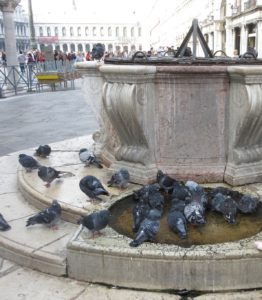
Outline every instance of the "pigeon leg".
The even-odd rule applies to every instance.
[[[49,227],[51,228],[49,229],[52,229],[54,231],[59,229],[58,225],[53,225]]]
[[[96,232],[92,232],[92,239],[95,239],[97,237],[105,235],[105,234],[99,231],[94,231]]]
[[[45,185],[48,189],[49,188],[51,184],[50,183],[46,183]]]

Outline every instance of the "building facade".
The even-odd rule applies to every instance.
[[[14,15],[15,25],[16,43],[16,47],[17,51],[23,51],[28,49],[29,45],[29,28],[28,17],[23,8],[21,5],[18,5],[15,10]],[[5,51],[5,40],[4,42],[5,35],[3,21],[3,15],[1,11],[0,14],[0,51]]]
[[[140,26],[136,23],[127,24],[119,23],[86,23],[78,22],[64,23],[60,22],[54,23],[43,23],[36,20],[35,25],[36,40],[38,49],[44,49],[45,46],[52,45],[52,49],[60,50],[64,52],[84,52],[91,51],[94,44],[101,43],[105,45],[106,51],[112,52],[121,51],[136,51],[142,48],[142,31]]]
[[[149,19],[148,29],[149,27],[149,42],[154,48],[173,45],[176,47],[180,46],[190,27],[194,18],[198,19],[199,25],[211,50],[215,52],[221,50],[229,56],[244,54],[250,46],[258,51],[258,57],[262,58],[262,0],[204,0],[200,1],[194,0],[177,0],[175,7],[172,11],[168,11],[160,17],[154,19],[154,12],[158,9],[156,5]],[[197,54],[201,54],[200,46]]]

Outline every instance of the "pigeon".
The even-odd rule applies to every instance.
[[[137,232],[142,222],[147,216],[150,210],[150,208],[148,204],[141,201],[142,202],[138,202],[134,207],[132,212],[133,214],[133,232]]]
[[[149,185],[147,185],[143,186],[140,190],[134,191],[133,196],[133,197],[135,201],[139,201],[148,202],[149,195],[159,191],[160,189],[160,185],[157,183]]]
[[[238,210],[242,213],[246,214],[253,213],[255,212],[257,208],[259,203],[259,199],[258,197],[254,197],[250,195],[243,195],[238,202],[237,205]]]
[[[11,227],[4,218],[2,214],[0,212],[0,230],[2,231],[6,231],[10,229],[11,229]]]
[[[85,165],[86,167],[92,165],[93,165],[99,168],[103,168],[102,164],[100,163],[95,155],[92,151],[87,149],[88,148],[81,148],[79,152],[79,158],[81,162],[85,163]]]
[[[38,161],[31,156],[24,154],[19,154],[19,162],[26,170],[26,172],[30,172],[34,169],[39,169],[37,168],[41,167],[41,166]]]
[[[176,181],[176,180],[169,176],[165,174],[160,170],[157,173],[157,181],[159,184],[161,189],[168,193],[173,191],[174,184]]]
[[[222,213],[226,221],[230,224],[234,224],[236,223],[237,207],[237,203],[229,196],[224,195],[220,193],[219,193],[215,195],[211,201],[211,210],[221,213]]]
[[[92,58],[93,58],[100,61],[103,58],[105,50],[105,46],[103,44],[99,43],[98,43],[93,46],[91,54],[92,54]]]
[[[179,211],[183,213],[184,211],[184,210],[186,203],[185,201],[175,198],[174,197],[171,201],[171,210],[175,210]]]
[[[171,209],[171,210],[168,215],[167,219],[169,227],[175,232],[178,234],[181,239],[183,239],[187,237],[187,223],[184,214],[180,211],[174,210],[176,209]]]
[[[111,214],[109,210],[100,210],[102,211],[95,212],[83,217],[79,220],[78,219],[78,224],[82,224],[85,227],[89,229],[92,233],[92,237],[94,238],[96,233],[99,235],[101,235],[100,230],[104,229],[108,224],[110,219]]]
[[[149,205],[151,209],[158,209],[161,213],[162,215],[163,211],[164,201],[164,196],[159,192],[155,192],[157,193],[153,193],[149,195],[148,200]]]
[[[51,151],[51,147],[48,145],[41,145],[34,151],[36,151],[35,154],[37,156],[43,157],[44,158],[50,155]]]
[[[115,186],[119,187],[119,188],[123,189],[127,188],[130,179],[130,175],[127,169],[123,168],[120,169],[120,170],[113,174],[111,178],[107,183],[108,187]]]
[[[189,181],[186,182],[185,185],[191,192],[195,191],[195,189],[199,186],[198,183],[197,183],[194,181],[189,180]]]
[[[46,181],[46,187],[49,187],[52,181],[56,179],[56,178],[60,178],[60,176],[62,173],[61,171],[57,171],[57,170],[51,167],[41,166],[38,171],[38,175],[45,183]]]
[[[206,224],[205,215],[205,210],[203,206],[200,202],[196,201],[191,201],[191,202],[185,205],[184,212],[185,217],[190,224],[197,226]]]
[[[60,219],[61,215],[62,209],[60,205],[57,200],[53,200],[52,205],[47,208],[45,208],[45,209],[34,216],[29,218],[27,221],[26,225],[27,227],[31,225],[40,224],[46,225],[47,226],[54,229]]]
[[[79,183],[79,186],[82,192],[86,194],[90,199],[90,201],[97,199],[101,201],[103,200],[97,196],[101,195],[105,195],[109,196],[109,192],[106,190],[104,188],[100,181],[94,176],[88,175],[81,179]]]
[[[150,240],[151,240],[155,237],[158,232],[160,228],[160,222],[161,214],[158,210],[154,209],[153,209],[149,211],[148,215],[142,222],[139,227],[139,229],[136,235],[134,240],[128,244],[132,247],[136,247],[140,245],[144,242]]]
[[[187,186],[183,186],[181,183],[177,182],[175,182],[172,194],[172,198],[176,198],[188,202],[191,200],[192,196],[188,187]]]
[[[219,186],[211,190],[209,194],[210,194],[212,198],[213,197],[217,194],[220,193],[227,196],[231,196],[234,200],[234,198],[239,198],[240,194],[238,191],[235,191],[231,190],[228,188],[221,186]]]

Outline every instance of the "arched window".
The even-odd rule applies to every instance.
[[[100,36],[104,36],[104,28],[102,27],[100,27]]]
[[[119,35],[119,27],[116,27],[115,29],[116,37],[120,36]]]
[[[131,30],[131,37],[134,37],[134,27],[132,27]]]
[[[70,48],[71,52],[75,52],[75,44],[70,44]]]
[[[96,27],[93,27],[93,36],[96,36]]]
[[[66,36],[66,28],[64,26],[62,29],[62,36]]]
[[[47,27],[47,36],[51,36],[51,31],[50,27]]]
[[[39,36],[43,36],[43,28],[41,27],[39,27]]]
[[[62,49],[63,47],[63,52],[68,52],[68,48],[67,44],[63,44]]]
[[[54,32],[55,32],[55,36],[56,36],[60,35],[58,33],[58,27],[55,27]]]
[[[74,32],[73,27],[70,27],[70,36],[74,36]]]
[[[141,37],[141,27],[139,27],[138,30],[138,36]]]
[[[112,28],[110,27],[108,27],[108,36],[112,36]]]
[[[85,36],[88,36],[89,34],[89,28],[87,27],[85,27]]]
[[[77,35],[80,36],[81,36],[81,29],[80,25],[77,29]]]
[[[79,52],[82,52],[83,50],[83,45],[82,44],[78,44],[78,46],[77,47]]]
[[[86,52],[89,52],[90,50],[90,44],[86,44],[85,47]]]
[[[127,28],[125,26],[123,29],[123,36],[126,37],[127,35]]]

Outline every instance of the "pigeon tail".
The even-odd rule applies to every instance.
[[[27,227],[31,225],[34,225],[38,223],[38,222],[35,217],[31,217],[27,220],[26,227]]]

